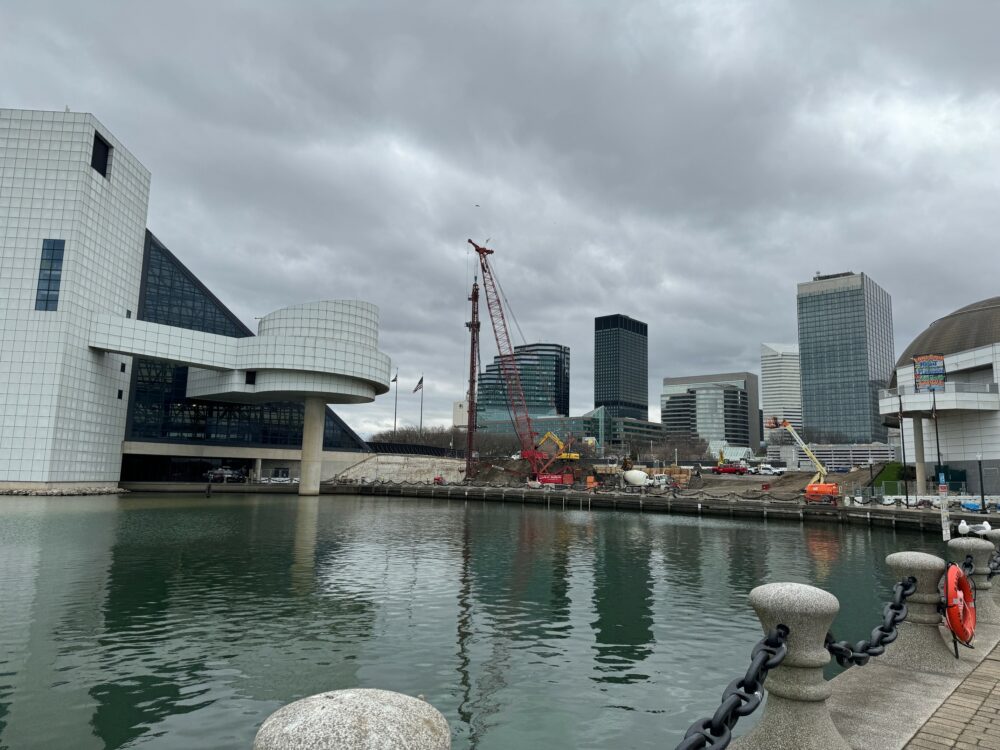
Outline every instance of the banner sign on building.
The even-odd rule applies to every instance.
[[[914,372],[914,384],[916,393],[938,391],[944,391],[946,378],[944,356],[936,354],[913,356]]]

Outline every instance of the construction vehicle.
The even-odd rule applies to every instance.
[[[529,481],[545,484],[573,484],[575,477],[575,472],[549,473],[550,468],[560,457],[566,446],[557,440],[557,446],[562,445],[554,454],[547,454],[535,441],[535,434],[523,390],[513,344],[501,301],[501,289],[488,258],[494,251],[469,239],[468,243],[475,249],[479,259],[483,290],[497,346],[501,373],[506,389],[513,427],[521,447],[520,457],[529,463]],[[467,440],[467,476],[474,470],[470,459],[474,433],[475,419],[471,406],[475,391],[475,370],[470,366],[470,383],[469,387],[470,407]],[[478,293],[474,283],[473,292],[469,299],[473,304],[473,319],[468,325],[472,334],[471,348],[474,353],[478,346]]]
[[[577,452],[572,452],[567,449],[572,446],[573,438],[571,438],[565,443],[561,440],[553,432],[549,431],[539,440],[537,448],[541,449],[544,444],[549,441],[553,442],[557,449],[557,459],[567,461],[576,461],[580,460],[580,454]]]
[[[799,447],[806,455],[816,468],[816,472],[806,487],[804,497],[807,502],[819,502],[835,504],[840,493],[840,488],[837,483],[825,481],[829,472],[815,454],[803,440],[788,420],[778,421],[775,417],[770,417],[764,425],[770,429],[783,428],[787,430]]]

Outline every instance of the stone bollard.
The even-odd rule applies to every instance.
[[[943,639],[939,627],[943,620],[938,608],[942,597],[938,587],[946,568],[945,561],[935,556],[919,552],[900,552],[886,556],[886,562],[894,574],[895,580],[902,580],[910,576],[916,577],[916,591],[906,600],[907,618],[900,626],[897,640],[886,647],[885,653],[877,659],[879,663],[896,667],[940,674],[965,674],[968,670],[967,665],[955,658],[953,647]]]
[[[1000,550],[1000,529],[996,529],[985,533],[983,537],[994,545],[995,549],[994,554],[996,554],[996,550]],[[994,599],[1000,599],[1000,585],[994,585],[992,589],[994,597]]]
[[[995,601],[991,591],[992,585],[988,578],[988,564],[994,550],[993,544],[983,539],[968,537],[962,537],[948,541],[948,552],[953,556],[953,560],[961,566],[967,555],[972,555],[975,568],[975,572],[971,577],[976,587],[976,619],[978,624],[1000,624],[1000,607]]]
[[[373,689],[348,689],[317,694],[288,704],[269,716],[261,726],[254,740],[253,750],[395,750],[400,747],[412,750],[449,750],[452,746],[450,729],[444,716],[428,703],[420,699],[389,691]]]
[[[830,684],[824,679],[823,668],[832,658],[824,645],[826,635],[839,609],[839,602],[832,594],[810,586],[796,583],[773,583],[754,588],[749,595],[750,604],[756,612],[766,633],[781,623],[789,628],[788,649],[782,665],[770,672],[764,685],[768,694],[760,722],[746,735],[733,744],[742,750],[849,750],[849,746],[834,726],[826,702],[832,691]]]

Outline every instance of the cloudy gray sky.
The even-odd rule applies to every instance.
[[[420,397],[409,393],[422,372],[426,379],[425,421],[443,425],[465,390],[470,262],[465,239],[491,240],[495,268],[527,340],[564,343],[572,348],[572,412],[592,409],[593,316],[621,311],[650,324],[650,414],[656,414],[661,377],[758,367],[761,341],[795,343],[795,284],[820,272],[866,271],[893,297],[897,352],[932,320],[968,302],[997,295],[996,243],[1000,168],[1000,5],[989,2],[792,2],[705,0],[678,2],[485,1],[173,2],[0,1],[0,101],[3,106],[93,112],[153,173],[148,227],[245,321],[285,305],[322,298],[361,297],[382,307],[382,348],[400,369],[400,421],[416,424]],[[362,434],[393,424],[392,393],[369,405],[340,410]]]

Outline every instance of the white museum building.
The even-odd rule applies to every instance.
[[[935,467],[941,466],[948,479],[963,477],[969,491],[978,494],[982,486],[987,494],[1000,493],[1000,335],[1000,296],[963,307],[934,322],[911,343],[897,361],[893,386],[879,394],[879,411],[888,424],[902,417],[902,448],[907,464],[914,466],[919,495],[933,492],[937,483]],[[915,379],[915,357],[918,361],[929,358],[943,364],[943,372],[933,381]]]
[[[196,321],[186,328],[151,321],[139,315],[148,280],[143,275],[153,237],[146,228],[150,173],[92,114],[2,109],[0,113],[0,435],[0,487],[114,486],[120,480],[127,422],[139,408],[130,402],[130,390],[137,382],[135,362],[163,363],[186,371],[186,397],[200,415],[223,403],[229,415],[243,405],[296,402],[302,442],[291,451],[301,456],[301,494],[318,493],[324,456],[323,433],[328,403],[364,403],[389,390],[390,360],[378,350],[378,309],[357,300],[322,301],[291,306],[262,317],[256,336],[235,320],[233,336],[209,332]],[[174,434],[164,430],[146,443],[179,453],[195,450],[239,453],[240,434],[212,445],[171,447]],[[216,301],[193,277],[182,280],[204,297]]]

